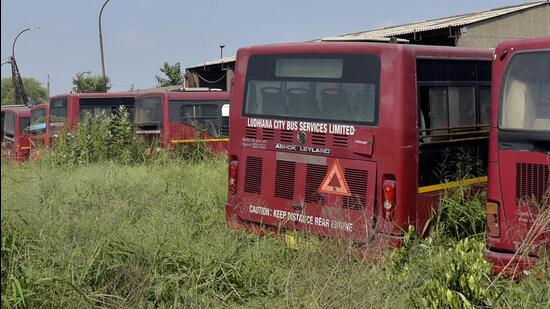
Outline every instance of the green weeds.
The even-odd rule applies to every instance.
[[[540,308],[549,306],[547,271],[542,265],[521,282],[491,277],[482,255],[483,241],[477,220],[455,220],[461,216],[441,211],[441,217],[434,219],[434,231],[429,238],[419,239],[414,230],[407,233],[404,246],[385,255],[381,262],[365,260],[354,245],[336,240],[320,240],[314,236],[295,233],[299,244],[288,248],[283,237],[260,237],[245,232],[229,230],[225,224],[224,206],[226,199],[226,159],[221,157],[201,161],[169,160],[148,164],[125,165],[112,161],[70,166],[33,162],[20,166],[2,165],[1,272],[2,307],[43,307],[47,308],[72,307],[155,308],[234,307],[379,308],[440,307],[456,308],[477,307]],[[469,207],[483,207],[483,196],[472,199],[470,192],[456,197],[450,193],[443,202],[458,208],[463,203],[473,203]],[[454,232],[443,232],[444,227]]]

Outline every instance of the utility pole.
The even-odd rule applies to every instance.
[[[102,73],[104,85],[104,91],[107,92],[107,86],[106,81],[107,83],[106,75],[104,59],[103,43],[102,28],[102,21],[101,23],[102,18],[102,14],[105,7],[110,0],[106,0],[102,6],[100,11],[99,18],[99,32],[100,50]]]
[[[50,95],[50,74],[48,74],[47,77],[47,97],[49,101]]]

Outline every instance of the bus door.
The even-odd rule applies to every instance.
[[[491,62],[485,61],[426,59],[417,59],[417,74],[419,141],[419,162],[417,216],[417,229],[422,232],[433,207],[438,203],[442,191],[463,184],[485,183],[488,155]]]

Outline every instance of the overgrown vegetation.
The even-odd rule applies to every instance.
[[[132,123],[128,113],[122,106],[117,111],[111,115],[100,114],[98,115],[86,115],[84,119],[80,121],[75,132],[64,132],[57,137],[53,142],[52,149],[47,156],[47,160],[56,164],[61,165],[87,164],[88,163],[110,160],[122,163],[139,163],[145,161],[146,147],[143,141],[135,136],[133,130]]]
[[[61,134],[45,158],[20,166],[2,164],[1,273],[2,307],[209,307],[213,306],[351,308],[471,308],[476,307],[535,308],[550,307],[548,260],[546,254],[528,276],[520,282],[490,275],[490,266],[483,258],[485,221],[484,217],[485,195],[481,190],[462,187],[445,193],[438,208],[425,230],[420,233],[411,228],[406,234],[401,248],[386,253],[380,260],[372,261],[368,250],[382,250],[374,243],[358,249],[354,244],[294,232],[282,237],[261,237],[241,231],[230,231],[225,224],[226,178],[226,158],[212,154],[202,143],[179,146],[172,150],[159,150],[135,137],[126,111],[122,109],[112,116],[101,115],[85,118],[74,133]],[[528,252],[534,242],[549,234],[550,208],[542,206],[533,228],[517,254]],[[453,163],[459,173],[448,177],[465,178],[471,171],[468,166]],[[431,231],[428,238],[420,238],[417,234],[426,234],[428,226]]]
[[[542,275],[532,275],[519,282],[490,276],[488,264],[482,259],[483,236],[447,234],[437,227],[428,239],[419,239],[413,231],[408,233],[403,248],[389,253],[378,263],[364,259],[360,250],[350,244],[334,240],[323,240],[296,233],[298,244],[289,248],[282,237],[260,237],[245,232],[229,230],[225,225],[224,208],[226,197],[226,159],[222,157],[193,162],[168,158],[151,163],[125,165],[111,160],[83,165],[64,166],[35,162],[20,166],[2,165],[1,271],[2,307],[206,307],[221,306],[270,307],[373,308],[446,307],[455,308],[478,307],[541,308],[550,306],[549,281]],[[448,215],[433,221],[453,227],[447,220],[455,216]],[[544,265],[533,273],[547,275]],[[483,208],[482,203],[472,203],[471,207]],[[477,226],[468,233],[479,234]],[[449,194],[448,199],[462,200]]]

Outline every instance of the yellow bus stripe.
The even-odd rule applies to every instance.
[[[482,176],[484,177],[480,177],[451,182],[432,185],[428,186],[420,187],[418,189],[418,193],[424,193],[441,190],[461,186],[487,182],[487,176]]]
[[[28,150],[32,148],[29,146],[23,146],[19,148],[22,150]]]
[[[179,143],[184,143],[203,142],[222,142],[229,141],[229,138],[212,138],[208,139],[189,139],[177,140],[173,140],[170,142],[174,144]]]

